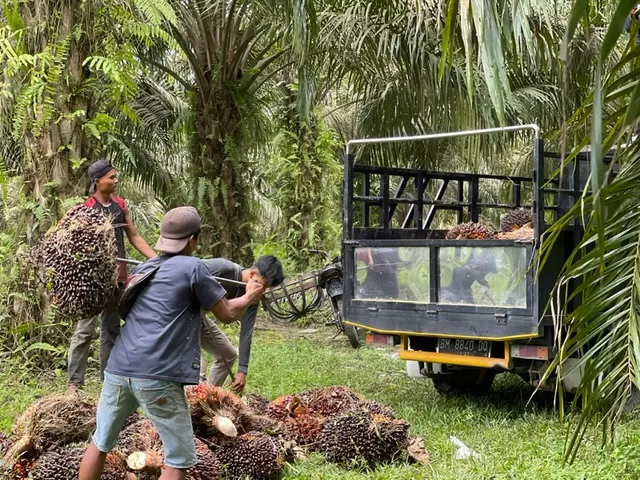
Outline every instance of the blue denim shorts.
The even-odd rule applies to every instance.
[[[196,465],[197,461],[192,424],[183,386],[182,384],[163,380],[151,380],[118,376],[105,372],[105,377],[97,411],[97,424],[93,439],[96,446],[101,452],[108,452],[115,446],[120,432],[128,416],[139,406],[156,428],[163,443],[165,465],[173,468],[184,469]]]

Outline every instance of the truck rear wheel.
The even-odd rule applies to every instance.
[[[486,369],[468,368],[470,369],[463,369],[449,373],[432,377],[433,383],[435,388],[440,394],[447,395],[482,395],[488,393],[495,377],[496,373],[494,370]]]
[[[352,347],[356,349],[360,347],[360,339],[357,327],[350,325],[344,325],[344,332],[348,339]]]
[[[342,319],[342,307],[343,301],[341,296],[335,299],[334,316],[339,329],[340,327],[348,339],[351,346],[356,349],[361,346],[358,328],[354,326],[345,324]]]

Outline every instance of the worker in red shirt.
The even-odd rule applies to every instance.
[[[85,203],[86,206],[102,211],[104,215],[112,217],[114,223],[118,257],[126,258],[124,239],[125,232],[131,245],[143,255],[150,259],[156,257],[156,253],[138,232],[127,209],[125,200],[115,195],[118,183],[118,172],[108,161],[101,159],[90,165],[88,173],[90,181],[89,192],[90,196]],[[94,336],[97,317],[79,320],[71,340],[68,363],[69,392],[74,393],[84,382],[90,346]],[[115,301],[106,306],[100,316],[100,365],[101,379],[111,351],[120,330],[120,318]],[[126,266],[120,263],[118,273],[118,282],[121,287],[127,276]],[[112,288],[108,284],[104,288]]]

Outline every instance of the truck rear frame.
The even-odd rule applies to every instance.
[[[344,160],[343,231],[344,305],[343,315],[346,323],[375,332],[400,337],[400,358],[414,363],[412,369],[419,374],[439,379],[472,378],[471,384],[499,371],[514,371],[536,385],[554,354],[553,321],[545,307],[563,264],[582,236],[583,228],[577,220],[566,228],[542,270],[538,272],[538,253],[542,236],[549,224],[562,216],[579,200],[589,173],[589,156],[585,151],[561,168],[561,154],[546,151],[537,125],[519,126],[419,136],[353,140],[348,143]],[[357,146],[395,142],[424,141],[522,131],[533,132],[532,176],[520,176],[430,171],[421,169],[382,167],[356,164],[353,149]],[[530,208],[533,215],[533,237],[529,240],[445,240],[446,230],[434,228],[438,215],[448,215],[449,223],[478,222],[487,217],[518,208]],[[482,201],[483,182],[501,184],[503,195],[501,201]],[[480,280],[469,286],[464,274]]]

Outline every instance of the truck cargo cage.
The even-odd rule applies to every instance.
[[[354,140],[347,144],[344,166],[345,175],[343,205],[344,316],[347,323],[387,334],[439,336],[496,340],[538,337],[551,322],[551,318],[543,318],[544,307],[563,263],[582,235],[582,227],[577,221],[568,226],[564,236],[557,242],[547,265],[536,281],[536,254],[541,236],[549,224],[561,218],[579,199],[589,174],[589,153],[583,152],[561,169],[561,154],[545,152],[538,126],[533,125],[409,137]],[[428,140],[521,131],[533,131],[532,176],[521,176],[431,171],[412,168],[394,168],[355,164],[352,149],[355,145]],[[533,238],[526,240],[445,240],[446,227],[457,223],[499,219],[500,214],[517,208],[531,209],[533,216]],[[499,201],[484,201],[481,193],[488,182],[504,193]]]

